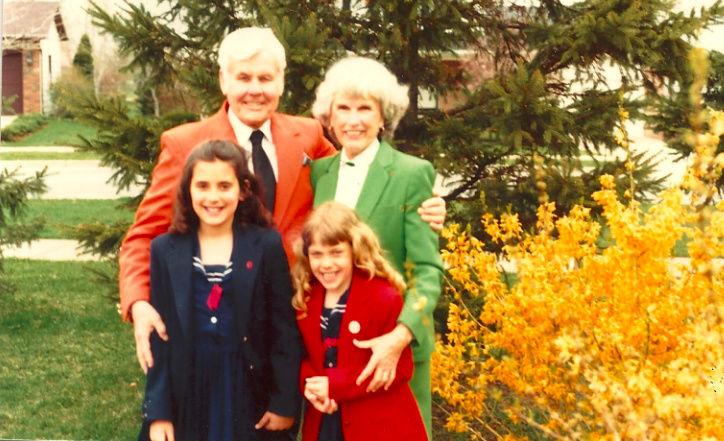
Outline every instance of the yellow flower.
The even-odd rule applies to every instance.
[[[613,189],[615,184],[614,177],[610,175],[606,174],[600,176],[599,181],[600,184],[603,189]]]

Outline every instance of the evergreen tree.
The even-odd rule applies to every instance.
[[[30,177],[20,178],[17,170],[9,170],[5,168],[0,171],[0,293],[6,292],[13,288],[3,278],[3,246],[18,246],[36,239],[44,223],[40,220],[25,220],[28,196],[33,195],[39,195],[45,191],[44,177],[45,171],[39,172]]]
[[[668,82],[663,85],[657,93],[652,93],[647,102],[650,107],[656,108],[660,111],[646,116],[654,130],[661,134],[680,160],[686,160],[692,153],[692,143],[686,139],[690,131],[691,122],[689,116],[694,112],[694,107],[689,98],[689,89],[692,83],[691,77],[687,75],[681,83]],[[724,109],[724,53],[713,51],[708,54],[710,67],[706,90],[703,95],[704,105],[713,109],[719,110]],[[724,175],[720,175],[717,184],[720,193],[724,191]],[[717,154],[724,153],[724,139],[720,139]]]
[[[639,90],[651,95],[660,94],[659,84],[683,85],[688,77],[686,54],[696,33],[721,19],[724,11],[720,3],[688,15],[671,12],[674,0],[583,0],[564,4],[558,0],[527,1],[526,6],[492,0],[458,0],[439,2],[420,0],[354,1],[285,0],[206,2],[193,0],[181,2],[161,1],[168,11],[154,15],[142,5],[127,4],[123,14],[111,15],[95,4],[89,9],[95,24],[115,38],[122,54],[131,60],[128,68],[140,74],[149,88],[167,87],[184,109],[197,115],[215,112],[223,98],[219,90],[215,52],[223,35],[238,27],[258,24],[272,27],[287,49],[288,64],[281,110],[306,115],[325,68],[347,51],[380,59],[410,87],[411,107],[396,134],[395,142],[402,150],[431,159],[448,179],[453,218],[474,222],[482,208],[497,213],[510,209],[520,213],[525,224],[530,225],[542,190],[546,190],[562,212],[575,203],[586,203],[602,172],[618,175],[621,192],[628,187],[625,159],[603,161],[619,148],[613,134],[623,108],[634,121],[662,113],[658,106],[648,106]],[[92,144],[122,176],[146,183],[157,147],[155,136],[141,136],[120,143]],[[638,155],[628,159],[635,163],[636,194],[640,199],[661,187],[662,181],[648,178],[656,160]],[[454,92],[460,103],[444,112],[416,106],[422,90],[439,96]],[[453,67],[446,60],[462,60],[472,66],[471,52],[491,66],[484,78]],[[610,66],[620,73],[623,85],[612,89],[604,79],[604,69]],[[121,126],[114,121],[95,118],[111,139]],[[163,115],[177,108],[158,106],[157,122],[136,119],[161,130]],[[135,153],[145,165],[137,167]]]
[[[73,66],[87,78],[92,80],[94,72],[94,62],[92,52],[92,48],[89,36],[87,34],[83,34],[81,38],[74,57],[72,61]]]

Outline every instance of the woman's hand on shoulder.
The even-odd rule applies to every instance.
[[[172,422],[167,420],[156,420],[151,422],[149,432],[149,437],[151,441],[175,441],[174,434],[174,430]]]
[[[397,364],[404,348],[408,346],[413,338],[412,334],[406,326],[402,324],[398,324],[393,330],[378,337],[363,341],[353,340],[353,344],[359,348],[372,350],[372,354],[367,364],[356,380],[356,384],[360,385],[371,376],[372,378],[367,387],[367,392],[375,392],[381,388],[388,389],[392,384],[396,377]]]

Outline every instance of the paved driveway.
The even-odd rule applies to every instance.
[[[30,176],[47,166],[46,180],[47,192],[42,195],[41,199],[113,199],[125,196],[135,196],[142,190],[142,186],[135,186],[127,191],[117,192],[115,186],[109,183],[112,173],[111,168],[101,167],[99,160],[19,160],[15,161],[0,161],[0,168],[19,169],[20,176]]]

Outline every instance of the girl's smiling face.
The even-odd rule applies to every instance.
[[[308,254],[309,264],[313,275],[319,281],[329,294],[336,295],[341,295],[350,286],[353,272],[353,255],[351,245],[347,242],[341,242],[334,245],[325,245],[314,239],[308,249]]]
[[[218,160],[212,161],[199,161],[194,165],[190,187],[190,194],[193,209],[199,219],[199,229],[231,229],[235,212],[241,198],[241,192],[239,183],[233,168],[229,163]]]

